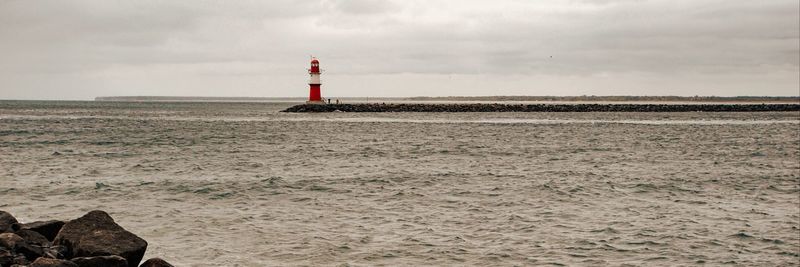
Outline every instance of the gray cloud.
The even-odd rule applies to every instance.
[[[4,1],[0,5],[0,98],[89,98],[96,95],[185,94],[274,96],[303,95],[305,61],[310,53],[321,57],[329,79],[338,83],[325,87],[342,96],[364,93],[359,87],[374,76],[389,78],[411,89],[394,89],[381,95],[480,94],[616,94],[627,92],[618,88],[640,86],[644,94],[775,94],[799,95],[797,74],[800,70],[800,3],[794,0],[752,1],[694,0],[659,1],[617,0],[526,1],[515,0],[483,1],[410,0],[404,1],[373,0],[269,1],[147,1],[125,2],[97,1]],[[469,89],[462,92],[416,90],[412,88],[447,87],[454,77],[481,77],[486,83],[466,85]],[[684,90],[670,91],[652,84],[665,78],[686,79]],[[768,86],[750,91],[740,88],[746,84]],[[703,90],[694,85],[705,82],[716,83]],[[602,77],[621,77],[616,86]],[[575,84],[597,85],[593,88],[575,89]],[[219,89],[226,84],[237,84],[237,89]],[[750,77],[747,83],[729,78]],[[680,88],[682,83],[670,83],[671,88]],[[496,88],[526,88],[503,90]]]
[[[328,0],[323,2],[323,6],[326,6],[330,8],[335,12],[340,12],[345,14],[358,15],[377,15],[400,11],[400,6],[391,1],[377,0]]]

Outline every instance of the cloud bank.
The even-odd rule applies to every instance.
[[[4,1],[0,1],[0,94],[0,99],[90,99],[96,96],[127,95],[282,96],[302,96],[307,93],[305,69],[309,55],[319,56],[325,69],[323,91],[326,96],[508,95],[800,95],[800,2],[793,0],[749,1],[699,0],[550,0],[530,1],[516,0],[478,1],[412,0],[232,1]]]

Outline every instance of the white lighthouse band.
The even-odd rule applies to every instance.
[[[318,73],[311,73],[310,76],[309,84],[321,84],[320,74]]]

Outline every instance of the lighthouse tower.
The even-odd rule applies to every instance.
[[[313,104],[325,104],[321,97],[321,86],[319,62],[315,57],[312,57],[311,66],[309,70],[310,78],[309,84],[310,88],[310,92],[309,99],[306,103]]]

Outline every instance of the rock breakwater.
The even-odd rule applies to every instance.
[[[800,104],[378,104],[364,103],[362,104],[329,104],[325,105],[313,104],[303,104],[290,107],[282,112],[308,113],[321,112],[775,112],[800,111]]]
[[[147,245],[146,241],[121,227],[104,211],[94,210],[77,219],[69,221],[44,221],[21,224],[9,213],[0,210],[0,266],[38,266],[45,267],[66,266],[89,267],[137,267],[143,258]],[[169,263],[157,258],[146,261],[142,266],[172,267]]]

